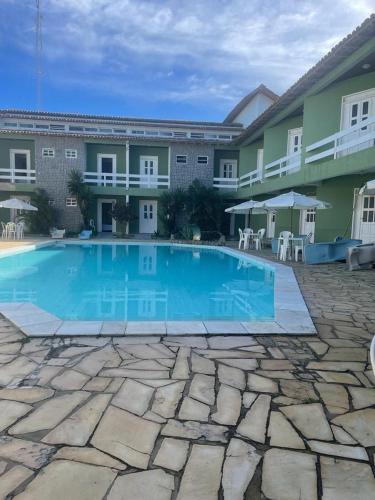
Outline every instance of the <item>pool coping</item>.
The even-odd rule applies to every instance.
[[[267,267],[275,271],[274,296],[275,319],[271,321],[223,321],[219,320],[201,321],[79,321],[63,320],[29,302],[6,302],[0,303],[0,313],[26,335],[30,337],[110,336],[118,336],[169,335],[173,336],[184,335],[301,335],[313,335],[318,334],[312,321],[292,268],[254,255],[247,255],[237,250],[222,246],[184,244],[180,243],[151,241],[130,241],[92,240],[84,242],[77,240],[48,240],[43,242],[8,250],[0,251],[0,258],[37,249],[43,247],[51,245],[132,245],[172,246],[185,247],[199,249],[213,249],[238,258],[245,262],[259,263],[263,267]]]

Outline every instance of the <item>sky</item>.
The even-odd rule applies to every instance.
[[[241,98],[261,83],[280,95],[337,43],[372,13],[373,0],[96,0],[40,0],[42,12],[42,69],[40,106],[37,100],[35,34],[36,0],[0,0],[0,108],[8,108],[160,118],[221,121]]]

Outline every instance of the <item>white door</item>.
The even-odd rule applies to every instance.
[[[362,243],[371,243],[375,242],[375,194],[365,194],[359,197],[358,203],[360,211],[359,224],[359,230],[356,236],[364,242]]]
[[[375,89],[370,89],[370,90],[343,97],[341,124],[341,129],[343,130],[347,129],[367,120],[375,114]],[[351,142],[362,135],[367,134],[370,129],[366,126],[354,131],[340,140],[341,144],[348,142]],[[350,147],[346,150],[341,151],[337,156],[343,156],[369,147],[373,145],[372,141],[369,141]]]
[[[237,161],[235,160],[221,160],[220,167],[220,177],[227,179],[237,178]]]
[[[158,173],[158,156],[140,156],[140,164],[141,186],[152,187],[156,187],[155,182],[156,184]]]
[[[288,136],[287,155],[291,155],[295,153],[297,153],[301,151],[302,143],[302,132],[303,134],[302,127],[300,128],[290,129],[288,132]]]
[[[270,238],[274,238],[275,234],[275,227],[276,217],[276,213],[270,212],[267,215],[267,237]]]
[[[151,234],[157,231],[157,201],[151,200],[140,200],[139,205],[139,233]]]
[[[305,210],[301,210],[300,219],[300,233],[304,235],[308,235],[308,234],[312,233],[312,238],[311,236],[310,242],[314,242],[315,230],[316,209],[307,209]]]

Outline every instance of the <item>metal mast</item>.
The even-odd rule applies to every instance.
[[[42,63],[42,47],[43,49],[42,40],[42,23],[41,4],[42,0],[36,0],[36,7],[35,30],[35,47],[36,69],[36,104],[37,110],[41,110],[42,106],[42,76],[43,72]]]

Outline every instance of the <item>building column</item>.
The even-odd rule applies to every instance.
[[[126,227],[126,233],[128,236],[129,232],[129,222],[127,222]],[[126,204],[129,204],[130,198],[130,196],[128,195],[126,195]]]
[[[126,163],[125,167],[126,179],[126,190],[130,189],[129,188],[129,178],[130,168],[129,161],[130,163],[130,158],[129,149],[130,151],[129,141],[126,141]]]

